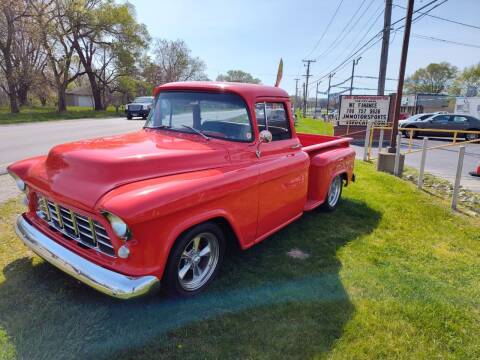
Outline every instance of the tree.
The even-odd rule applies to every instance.
[[[165,39],[157,39],[154,46],[153,52],[155,56],[154,62],[147,65],[145,69],[148,73],[155,85],[171,82],[179,81],[200,80],[208,80],[205,73],[206,65],[200,58],[191,56],[191,51],[183,40],[169,41]]]
[[[15,33],[18,23],[26,13],[26,8],[23,1],[9,0],[2,0],[0,3],[0,54],[2,55],[0,58],[0,67],[4,74],[6,85],[1,84],[2,88],[9,97],[10,105],[10,111],[13,113],[18,113],[19,109],[17,95],[16,81],[14,61]]]
[[[452,87],[451,93],[458,95],[472,96],[476,96],[480,88],[480,63],[466,68],[459,74]]]
[[[450,84],[451,84],[457,73],[457,68],[446,62],[442,62],[440,63],[430,63],[427,67],[416,70],[414,74],[406,79],[405,86],[406,91],[410,93],[423,93],[438,94],[446,91]]]
[[[63,112],[67,110],[66,99],[66,92],[68,85],[85,72],[80,71],[78,60],[74,70],[74,52],[72,32],[66,21],[67,15],[71,10],[72,3],[68,1],[56,0],[30,0],[35,21],[37,25],[39,41],[41,43],[46,55],[51,72],[51,77],[44,76],[44,80],[48,79],[52,81],[57,93],[57,112]]]
[[[72,29],[72,44],[87,76],[91,87],[95,110],[103,110],[102,94],[105,94],[106,87],[116,81],[118,77],[128,74],[129,70],[140,50],[147,46],[149,38],[145,25],[137,23],[132,5],[128,3],[122,4],[117,4],[112,0],[64,0],[72,5],[67,13],[68,28]]]
[[[247,83],[260,84],[261,80],[257,78],[255,78],[249,73],[245,72],[241,70],[229,70],[226,75],[220,74],[222,75],[217,76],[217,77],[216,81],[237,82],[243,83]]]

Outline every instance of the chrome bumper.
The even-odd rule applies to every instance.
[[[93,263],[78,255],[64,247],[45,235],[27,222],[22,214],[17,218],[16,227],[16,233],[29,248],[39,256],[58,268],[82,282],[105,294],[118,298],[127,299],[145,294],[151,290],[155,285],[159,285],[159,279],[154,276],[130,277],[107,269]]]

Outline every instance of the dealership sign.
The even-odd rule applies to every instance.
[[[350,95],[349,95],[341,95],[340,100],[339,125],[365,125],[369,122],[375,125],[386,125],[389,118],[390,100],[389,96]]]

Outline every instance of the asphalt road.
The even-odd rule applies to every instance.
[[[0,125],[0,174],[6,173],[6,166],[15,161],[29,157],[46,154],[52,146],[63,143],[77,140],[124,133],[140,129],[144,124],[145,120],[126,120],[126,118],[110,118],[106,119],[91,119],[71,120],[5,125]]]
[[[107,119],[87,119],[8,125],[0,125],[0,175],[5,173],[8,164],[21,159],[42,154],[46,154],[53,145],[83,139],[129,132],[140,129],[144,125],[144,120],[127,120],[123,118],[111,118]],[[458,146],[429,151],[427,156],[426,171],[434,175],[447,179],[453,183],[458,159]],[[468,172],[473,170],[480,161],[480,144],[468,144],[466,150],[462,178],[462,186],[473,191],[480,192],[480,178],[471,177]],[[0,202],[16,194],[13,182],[6,176],[0,176]],[[406,165],[419,169],[421,153],[406,155]],[[429,146],[446,144],[451,140],[430,140]],[[358,158],[363,157],[363,148],[355,146]],[[420,149],[422,144],[422,140],[414,140],[413,147]],[[406,140],[403,138],[402,149],[407,150]],[[376,148],[372,154],[376,155]]]
[[[459,150],[458,146],[431,150],[427,152],[425,171],[431,174],[448,180],[453,184],[455,180],[455,176],[458,162]],[[470,176],[469,172],[474,170],[480,162],[480,144],[467,144],[466,146],[461,183],[462,187],[476,192],[480,192],[480,178]],[[407,154],[405,158],[405,165],[418,169],[420,168],[421,152]],[[451,143],[451,139],[429,139],[428,146],[430,147],[449,144]],[[414,139],[412,145],[412,149],[422,149],[422,139]],[[408,139],[402,138],[402,152],[408,151]],[[357,153],[357,158],[363,158],[363,147],[355,146]],[[377,150],[375,147],[372,152],[373,157],[377,156]]]

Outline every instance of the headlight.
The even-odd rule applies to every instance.
[[[20,191],[25,192],[26,190],[26,185],[24,181],[19,177],[15,174],[10,172],[9,174],[12,176],[16,183],[16,184]]]
[[[110,224],[114,233],[119,237],[125,240],[129,240],[131,236],[131,232],[126,223],[121,219],[117,216],[108,212],[104,212],[103,215],[106,217]]]

